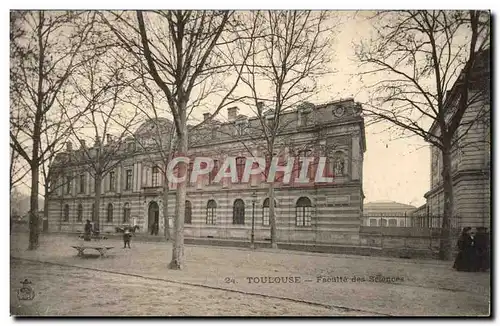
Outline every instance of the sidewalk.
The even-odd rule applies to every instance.
[[[432,255],[428,250],[409,249],[403,254],[400,249],[392,248],[386,248],[384,249],[377,247],[341,244],[310,243],[300,242],[278,242],[277,244],[279,249],[285,250],[290,252],[321,253],[341,255],[371,256],[376,257],[392,257],[400,259],[401,255],[414,258],[406,258],[404,259],[423,260],[427,260],[432,261]],[[184,237],[184,243],[188,245],[195,245],[236,248],[249,248],[250,244],[249,239],[206,238],[192,237]],[[142,233],[136,233],[135,236],[136,241],[147,242],[165,242],[165,237],[162,235],[155,236]],[[270,241],[265,241],[259,240],[255,242],[255,247],[260,250],[261,249],[271,248]],[[121,234],[114,234],[109,232],[101,234],[111,239],[121,239]],[[53,232],[52,235],[59,235],[72,237],[81,233],[75,232],[71,233]]]
[[[454,315],[485,315],[489,314],[490,278],[489,273],[460,273],[451,269],[450,263],[433,261],[412,261],[401,259],[327,254],[301,253],[267,249],[255,250],[185,245],[186,268],[180,272],[166,269],[171,257],[171,245],[165,242],[149,243],[132,241],[132,249],[121,249],[122,243],[116,239],[105,240],[107,244],[116,246],[109,258],[103,259],[82,259],[75,256],[76,252],[70,245],[81,242],[76,238],[57,235],[42,235],[38,251],[27,251],[27,234],[14,234],[11,241],[11,253],[13,257],[36,260],[91,269],[140,275],[146,277],[201,286],[228,289],[245,293],[252,293],[309,302],[351,310],[364,314],[447,316]],[[269,276],[274,281],[276,277],[297,280],[297,283],[269,283]],[[377,275],[387,278],[393,283],[374,282]]]

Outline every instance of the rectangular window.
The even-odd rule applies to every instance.
[[[152,187],[158,187],[159,185],[159,168],[156,166],[155,165],[152,169]]]
[[[206,224],[210,224],[212,225],[216,224],[216,208],[207,208],[207,211]]]
[[[132,171],[133,170],[130,169],[126,170],[126,179],[125,190],[131,190],[132,184]]]
[[[72,177],[68,176],[66,178],[66,194],[70,194],[71,190],[71,178]]]
[[[186,181],[188,186],[192,185],[191,184],[191,176],[193,171],[194,163],[192,159],[191,159],[187,168],[188,169],[186,175]]]
[[[303,112],[301,118],[301,126],[307,126],[309,119],[309,113],[307,113]]]
[[[263,221],[262,219],[263,226],[269,226],[270,222],[269,221],[269,207],[263,207]]]
[[[310,207],[304,206],[306,207],[296,207],[296,225],[299,226],[310,226],[311,224],[311,207]]]
[[[80,176],[80,184],[79,191],[80,193],[84,193],[85,191],[85,176],[86,175],[82,174]]]
[[[236,158],[236,165],[238,181],[239,183],[242,180],[245,166],[245,160],[247,160],[243,157],[240,157]]]
[[[115,191],[115,174],[113,170],[111,173],[110,171],[109,182],[109,190],[111,191]]]
[[[269,130],[275,130],[275,123],[274,116],[272,117],[268,117],[266,122],[267,124],[267,128],[268,126]]]
[[[302,170],[303,164],[304,161],[310,156],[311,150],[307,149],[308,150],[300,150],[297,164],[297,175],[296,173],[297,178],[299,178]],[[308,169],[306,173],[305,172],[305,177],[310,179],[310,176],[312,168],[314,163],[310,160],[308,165]]]
[[[213,168],[209,173],[209,184],[212,184],[218,172],[220,167],[219,166],[219,162],[218,160],[214,160],[214,164]]]

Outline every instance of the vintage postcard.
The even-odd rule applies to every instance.
[[[10,10],[10,314],[14,317],[110,316],[321,317],[453,316],[486,317],[491,315],[491,98],[491,12],[474,10],[407,10],[389,11],[288,10]]]

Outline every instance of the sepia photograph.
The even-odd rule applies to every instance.
[[[15,321],[29,317],[492,317],[492,245],[491,84],[491,39],[492,13],[489,9],[433,10],[205,9],[196,9],[9,9],[9,143],[10,191],[9,268],[10,319]]]

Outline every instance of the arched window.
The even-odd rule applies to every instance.
[[[107,209],[107,222],[112,222],[113,220],[113,205],[110,203],[109,202]]]
[[[63,214],[64,221],[67,221],[65,222],[69,221],[69,206],[67,203],[64,207],[64,216]]]
[[[77,221],[80,222],[83,220],[83,207],[81,203],[80,203],[77,208]]]
[[[234,200],[233,209],[233,224],[244,224],[245,222],[245,206],[243,200],[239,199]]]
[[[397,220],[395,219],[389,219],[389,223],[388,225],[392,227],[398,226],[397,225]]]
[[[301,197],[297,200],[296,207],[296,225],[299,226],[310,226],[311,224],[311,213],[312,205],[310,199],[306,197]]]
[[[269,198],[266,198],[264,201],[262,209],[262,223],[264,226],[268,226],[270,224],[269,215]],[[276,207],[276,201],[274,201],[274,207]]]
[[[215,201],[213,200],[209,200],[207,204],[206,223],[207,224],[215,224],[216,222],[216,211],[217,205]]]
[[[192,205],[190,201],[188,200],[186,200],[185,203],[185,212],[184,223],[187,224],[191,224],[192,222]]]
[[[379,226],[385,226],[383,227],[387,226],[387,219],[381,219],[380,223],[382,224]]]
[[[123,222],[125,223],[129,223],[130,221],[131,210],[129,202],[124,204],[123,213]],[[109,210],[109,207],[108,208]]]

